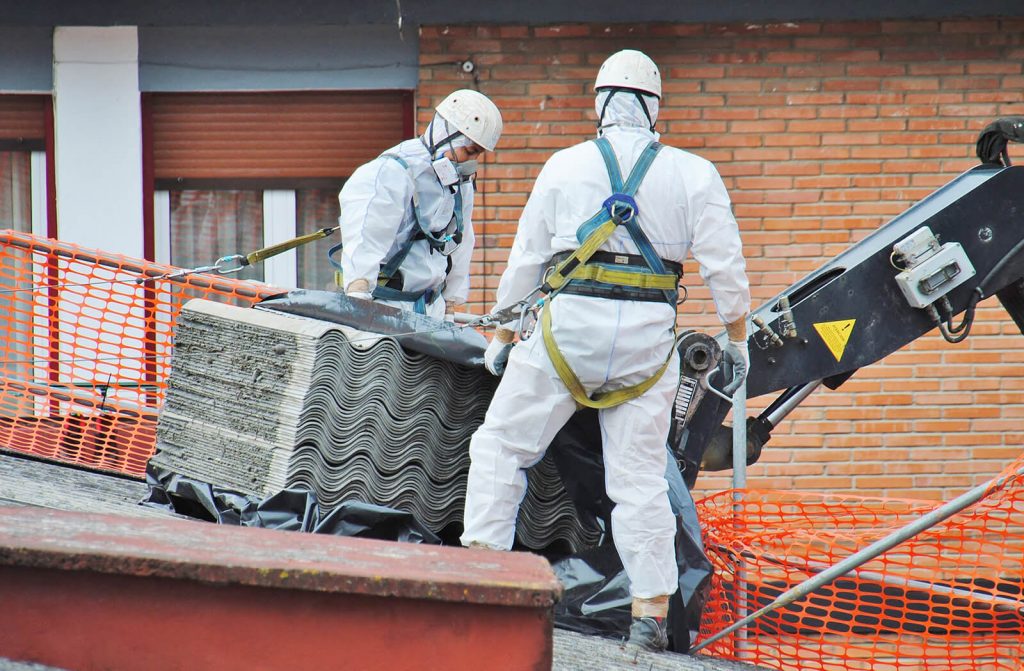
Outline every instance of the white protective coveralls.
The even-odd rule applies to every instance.
[[[554,369],[539,332],[512,349],[505,372],[481,427],[473,436],[462,542],[509,550],[514,540],[514,524],[526,486],[525,469],[538,462],[558,431],[578,407]],[[667,370],[657,383],[642,396],[599,412],[608,495],[615,504],[612,516],[615,543],[630,581],[633,597],[645,599],[673,594],[678,586],[674,547],[675,523],[667,498],[666,449],[672,407],[679,380],[678,355],[674,353]],[[720,320],[728,325],[748,313],[750,299],[741,242],[725,186],[711,162],[679,149],[665,147],[657,156],[635,195],[639,223],[661,258],[682,263],[690,250],[700,265],[701,276],[711,290]],[[673,347],[676,308],[665,303],[607,299],[562,293],[543,308],[552,311],[552,332],[563,354],[589,394],[636,384],[650,377],[663,363]],[[521,217],[507,267],[498,287],[495,311],[514,304],[539,285],[553,253],[577,249],[576,229],[599,210],[612,192],[605,165],[594,142],[585,142],[555,153],[542,168]],[[645,96],[652,118],[649,122],[634,95],[617,94],[605,110],[601,134],[611,142],[624,180],[655,133],[649,130],[658,112],[658,98]],[[623,226],[601,248],[612,252],[639,253]],[[595,105],[600,114],[607,92],[600,92]]]
[[[428,147],[451,135],[454,130],[440,115],[436,114],[421,138],[404,141],[370,162],[359,167],[345,183],[339,194],[342,246],[341,263],[345,287],[358,279],[365,279],[371,289],[377,286],[378,274],[385,263],[397,253],[417,227],[412,201],[413,189],[418,193],[421,222],[432,232],[441,233],[448,227],[454,215],[456,199],[453,187],[442,186],[432,166],[432,160],[450,149],[471,144],[472,140],[462,135],[436,149],[436,156],[431,156]],[[461,244],[449,243],[443,253],[432,250],[426,239],[415,241],[400,268],[403,291],[420,292],[437,287],[448,280],[441,296],[425,308],[426,315],[444,320],[446,304],[457,305],[465,302],[469,288],[468,274],[475,240],[472,223],[474,188],[470,180],[458,183],[462,200],[463,234]],[[380,302],[407,310],[413,310],[412,302],[384,300]],[[408,170],[399,162],[383,154],[398,155],[408,164]]]

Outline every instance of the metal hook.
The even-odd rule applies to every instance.
[[[733,398],[722,391],[716,388],[711,384],[710,380],[713,375],[720,370],[720,366],[717,366],[710,370],[707,374],[700,378],[700,385],[705,389],[710,391],[724,400],[731,404],[733,402]]]

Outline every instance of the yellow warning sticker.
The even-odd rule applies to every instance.
[[[853,329],[856,320],[854,319],[818,323],[812,324],[838,362],[841,360]]]

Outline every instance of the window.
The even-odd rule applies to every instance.
[[[32,153],[23,151],[0,151],[0,229],[11,229],[21,232],[32,232]]]
[[[296,192],[296,235],[303,235],[325,228],[336,227],[340,212],[337,189],[304,189]],[[334,268],[328,260],[327,253],[330,248],[340,242],[340,232],[297,249],[297,264],[298,286],[309,289],[334,289]]]
[[[262,190],[182,190],[168,192],[169,263],[182,268],[193,268],[212,264],[221,257],[237,254],[246,254],[263,246],[264,211]],[[235,276],[240,279],[264,280],[264,268],[258,264],[243,269]]]
[[[143,95],[144,124],[149,130],[144,146],[152,166],[154,252],[156,261],[189,268],[212,264],[218,257],[246,253],[338,224],[338,190],[355,168],[413,134],[412,92],[393,90],[388,91],[336,91],[149,93]],[[327,289],[334,283],[334,272],[326,252],[341,240],[338,233],[291,250],[242,271],[238,276],[285,288]]]

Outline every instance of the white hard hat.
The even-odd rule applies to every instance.
[[[477,91],[470,89],[461,89],[449,94],[436,108],[436,112],[469,139],[489,151],[494,150],[502,133],[503,124],[500,112],[497,107],[488,97]]]
[[[626,88],[652,94],[660,99],[662,91],[660,73],[654,61],[642,52],[635,50],[626,49],[613,54],[604,61],[599,70],[595,83],[595,90],[606,88]]]

